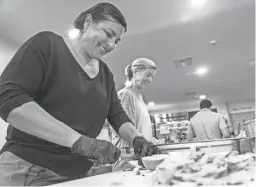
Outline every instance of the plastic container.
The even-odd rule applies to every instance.
[[[243,127],[244,127],[245,132],[248,139],[255,138],[255,120],[250,120],[252,121],[246,121],[248,122],[244,123]]]

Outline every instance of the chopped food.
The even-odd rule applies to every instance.
[[[140,169],[137,167],[136,166],[133,170],[134,174],[136,175],[140,175]]]
[[[189,153],[190,154],[177,154],[177,152],[173,158],[171,153],[161,164],[157,166],[156,170],[153,172],[152,177],[153,185],[157,184],[168,185],[174,185],[185,183],[194,184],[198,186],[203,185],[233,185],[246,184],[252,182],[254,179],[256,160],[256,154],[250,153],[239,155],[237,151],[229,151],[221,153],[209,155],[204,152],[199,148],[193,147]]]

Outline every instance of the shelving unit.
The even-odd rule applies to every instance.
[[[155,125],[154,128],[154,133],[153,133],[155,137],[156,138],[162,141],[161,143],[169,143],[182,142],[186,141],[186,137],[188,128],[189,121],[199,110],[197,111],[182,112],[170,113],[164,113],[154,116]],[[213,108],[212,111],[217,112],[217,108]]]
[[[161,143],[170,143],[181,142],[185,140],[186,138],[186,133],[188,125],[188,116],[187,112],[180,112],[178,113],[166,113],[160,114],[155,116],[155,137],[161,141]]]

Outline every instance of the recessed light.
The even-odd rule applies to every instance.
[[[150,102],[149,101],[148,106],[155,106],[155,103],[154,102]]]
[[[200,75],[198,76],[206,74],[208,71],[209,70],[205,67],[199,67],[195,72],[195,74]]]
[[[206,96],[205,95],[201,95],[200,94],[199,99],[204,100],[202,99],[206,99]]]
[[[204,6],[206,4],[207,0],[191,0],[191,7],[194,8],[200,8]]]
[[[77,29],[72,28],[72,30],[71,28],[68,32],[68,37],[72,39],[73,39],[78,37],[80,31]]]
[[[214,45],[219,41],[215,40],[212,40],[208,42],[210,43],[209,44],[213,46]]]

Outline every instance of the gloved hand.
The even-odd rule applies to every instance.
[[[161,153],[159,149],[151,142],[147,141],[144,137],[135,137],[133,141],[134,151],[135,155],[139,156],[139,159],[138,164],[143,166],[142,159],[142,157],[149,156],[156,154],[160,154]]]
[[[90,159],[95,160],[97,164],[111,164],[117,161],[120,156],[121,152],[120,149],[119,149],[111,143],[103,140],[99,140],[95,138],[91,138],[84,136],[82,136],[72,145],[71,150],[72,153],[76,153],[82,156],[84,156],[88,159]]]

